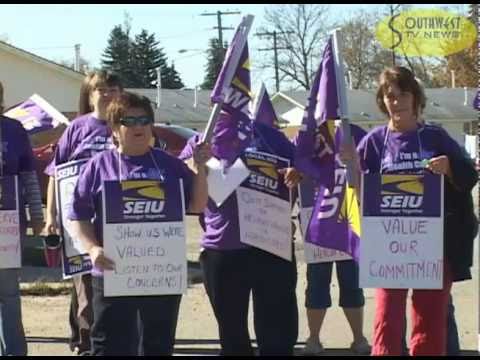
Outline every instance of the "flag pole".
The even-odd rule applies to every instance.
[[[345,74],[342,55],[343,47],[343,41],[341,32],[339,29],[335,29],[332,34],[333,38],[333,47],[335,70],[335,74],[338,103],[339,103],[338,113],[341,120],[341,124],[343,133],[343,138],[342,143],[350,148],[353,144],[351,134],[350,123],[348,117],[348,108],[346,92]],[[348,185],[351,187],[356,187],[358,179],[357,180],[356,163],[350,160],[351,161],[346,161],[346,168]]]
[[[240,31],[244,32],[244,36],[239,40],[241,41],[237,44],[230,43],[231,55],[231,62],[232,64],[226,73],[224,83],[230,85],[233,79],[234,75],[242,54],[245,44],[247,41],[247,37],[253,22],[254,16],[249,14],[244,17],[239,25]],[[206,127],[203,133],[202,137],[201,142],[209,142],[213,134],[214,128],[224,102],[224,99],[219,100],[221,101],[216,102],[213,108],[211,113]],[[228,50],[224,60],[224,61],[228,59]],[[226,95],[222,91],[223,98]]]

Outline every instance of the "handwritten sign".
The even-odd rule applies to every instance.
[[[321,247],[305,241],[307,229],[312,215],[315,198],[315,194],[314,183],[308,178],[304,178],[298,186],[299,200],[300,205],[299,214],[300,231],[304,240],[304,254],[306,263],[316,263],[348,260],[352,258],[347,254],[338,250]]]
[[[90,272],[92,267],[91,261],[88,254],[84,248],[80,240],[74,235],[71,227],[71,223],[67,216],[72,204],[74,190],[81,170],[89,159],[83,159],[70,162],[55,167],[56,195],[60,233],[62,241],[62,259],[63,277],[65,278]]]
[[[289,167],[289,160],[262,152],[246,151],[244,155],[244,162],[250,170],[250,175],[241,185],[236,192],[239,219],[240,237],[241,242],[261,249],[290,261],[292,260],[292,248],[290,191],[283,182],[283,177],[278,173],[278,169]]]
[[[104,254],[115,262],[115,271],[104,271],[104,296],[136,296],[178,294],[186,293],[187,281],[187,270],[184,216],[185,212],[183,186],[182,179],[163,182],[146,180],[110,181],[104,182],[103,203],[104,218],[103,223]]]
[[[437,289],[443,288],[443,177],[428,174],[424,175],[386,175],[372,174],[365,175],[362,187],[362,240],[360,244],[360,287],[389,288]]]
[[[0,180],[0,269],[17,268],[21,268],[21,252],[19,216],[18,187],[18,180],[16,176],[3,176]]]
[[[239,157],[228,169],[224,169],[222,165],[218,159],[212,157],[206,164],[208,167],[208,179],[207,177],[209,195],[219,208],[224,201],[228,198],[249,175],[250,173],[248,169]]]

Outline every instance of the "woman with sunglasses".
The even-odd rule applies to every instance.
[[[86,165],[78,180],[69,217],[91,258],[93,266],[92,277],[94,323],[91,331],[92,346],[92,355],[135,355],[134,342],[134,331],[137,325],[137,311],[139,311],[143,325],[143,347],[144,355],[172,355],[181,295],[171,295],[134,297],[104,297],[103,271],[114,269],[115,263],[105,255],[103,247],[102,216],[102,204],[103,182],[107,180],[122,181],[135,179],[164,181],[182,179],[184,186],[185,209],[191,212],[202,212],[206,204],[208,195],[205,163],[210,157],[209,144],[199,145],[193,154],[197,174],[193,173],[183,162],[157,148],[152,148],[149,144],[152,137],[153,112],[149,99],[125,91],[108,106],[107,119],[118,147],[94,156]],[[180,201],[177,206],[182,207]]]
[[[88,159],[97,153],[113,147],[110,129],[106,122],[106,109],[110,102],[122,92],[122,86],[119,77],[108,71],[103,70],[87,74],[80,91],[79,110],[78,117],[71,122],[60,138],[56,147],[54,157],[52,161],[45,171],[50,177],[48,188],[45,233],[49,235],[58,233],[56,218],[57,214],[55,196],[55,167],[74,160]],[[91,304],[91,278],[89,273],[81,275],[73,276],[73,284],[69,320],[71,329],[70,350],[80,355],[88,354],[90,347],[90,330],[93,319]]]

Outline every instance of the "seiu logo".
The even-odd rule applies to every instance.
[[[423,177],[416,175],[383,175],[382,178],[381,202],[380,207],[384,209],[417,209],[421,207],[423,203],[424,186],[422,181]]]
[[[57,178],[61,179],[77,175],[79,171],[78,166],[73,166],[71,167],[67,167],[63,169],[57,171],[57,175],[56,173]]]
[[[159,214],[163,212],[165,205],[165,192],[161,187],[159,182],[155,181],[141,180],[140,181],[133,180],[122,182],[123,202],[123,215],[136,215]]]
[[[273,190],[277,190],[279,185],[278,176],[277,170],[272,163],[266,161],[255,159],[247,159],[247,166],[254,169],[258,173],[251,173],[249,179],[249,183]]]
[[[331,194],[325,196],[321,204],[321,209],[318,214],[318,219],[326,219],[331,217],[335,215],[340,205],[340,200],[339,198],[342,193],[344,187],[346,183],[346,170],[338,167],[335,171],[335,186]],[[326,188],[322,191],[328,191]]]

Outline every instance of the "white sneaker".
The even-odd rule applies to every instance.
[[[304,348],[303,349],[302,354],[305,355],[318,355],[325,352],[325,350],[322,345],[318,340],[312,340],[308,339]]]
[[[371,347],[368,342],[366,338],[364,338],[358,342],[353,342],[350,347],[351,351],[356,354],[361,355],[370,355],[371,351]]]

